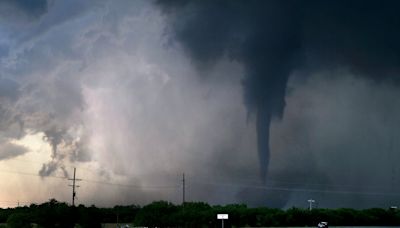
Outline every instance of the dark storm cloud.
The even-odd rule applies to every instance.
[[[304,31],[303,46],[304,52],[310,56],[312,67],[325,67],[329,66],[333,67],[342,66],[349,67],[356,73],[373,78],[375,80],[382,80],[390,78],[397,81],[399,77],[400,55],[400,31],[397,29],[400,24],[400,15],[397,13],[400,8],[400,3],[396,1],[329,1],[324,3],[316,0],[315,4],[310,4],[306,10],[303,25]]]
[[[274,117],[281,117],[283,112],[285,88],[297,51],[300,47],[300,35],[298,31],[300,11],[295,10],[302,5],[289,3],[267,1],[259,2],[260,1],[240,2],[220,1],[216,3],[212,1],[194,1],[185,3],[180,1],[168,2],[160,1],[160,5],[167,6],[167,12],[173,15],[170,28],[189,54],[198,65],[211,64],[220,58],[227,55],[231,58],[242,62],[246,69],[246,76],[243,80],[244,90],[244,99],[250,113],[255,113],[257,117],[258,144],[262,179],[265,180],[269,158],[269,148],[268,144],[270,120]]]
[[[0,78],[0,98],[3,98],[11,100],[15,100],[18,96],[18,91],[19,87],[18,83],[12,80],[5,78]]]
[[[17,19],[18,16],[20,20],[22,18],[28,19],[40,17],[42,15],[47,12],[48,4],[47,0],[1,0],[0,3],[0,17]]]
[[[166,14],[169,22],[167,30],[177,40],[199,68],[206,68],[226,56],[243,64],[246,71],[243,79],[244,101],[250,113],[255,115],[258,135],[258,148],[262,180],[266,178],[269,160],[269,139],[271,119],[275,117],[281,118],[285,107],[286,86],[290,76],[295,70],[304,75],[323,70],[346,68],[357,76],[370,78],[377,82],[398,82],[400,61],[400,14],[399,16],[400,5],[399,1],[289,1],[194,1],[156,1]]]
[[[296,76],[292,76],[289,87],[296,85],[296,89],[286,96],[287,105],[283,121],[272,123],[271,150],[273,161],[270,166],[268,175],[271,181],[278,180],[277,184],[287,186],[291,188],[320,189],[328,191],[340,191],[353,192],[348,194],[297,192],[292,193],[288,205],[305,205],[307,199],[313,198],[319,202],[321,207],[386,207],[399,204],[399,200],[396,194],[399,187],[398,169],[394,162],[398,160],[399,153],[397,149],[399,145],[395,139],[398,134],[400,103],[392,97],[399,97],[399,90],[396,84],[382,83],[378,84],[367,78],[361,78],[345,71],[315,74],[308,77],[306,83],[299,84],[294,82]]]

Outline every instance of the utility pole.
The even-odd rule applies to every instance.
[[[76,179],[76,168],[74,168],[74,172],[73,177],[72,179],[68,179],[68,180],[72,180],[73,181],[72,185],[68,185],[72,187],[72,206],[75,206],[75,201],[76,193],[75,189],[81,186],[76,185],[76,181],[80,181],[83,179]]]
[[[184,205],[185,201],[185,175],[183,172],[182,181],[182,205]]]
[[[312,208],[313,203],[315,203],[315,200],[311,199],[308,200],[309,204],[309,209],[311,212]]]

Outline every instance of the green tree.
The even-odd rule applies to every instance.
[[[78,222],[82,227],[93,228],[100,228],[101,226],[101,217],[100,210],[93,205],[91,207],[87,208],[82,205],[79,205],[78,209],[79,213],[79,218]]]
[[[31,209],[34,216],[33,221],[40,226],[45,228],[49,227],[58,227],[65,228],[74,227],[76,219],[74,217],[72,212],[72,208],[65,203],[61,203],[54,199],[51,199],[50,201],[40,205],[39,206],[31,205]]]
[[[174,213],[178,212],[178,208],[171,203],[164,201],[157,201],[143,207],[138,213],[135,218],[134,223],[136,225],[143,226],[156,227],[163,227],[176,226],[176,222],[172,219]]]
[[[32,227],[31,223],[31,219],[28,213],[14,213],[9,216],[7,220],[7,226],[11,228],[30,228]]]

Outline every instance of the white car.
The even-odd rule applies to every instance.
[[[328,222],[321,222],[318,224],[318,228],[328,228]]]

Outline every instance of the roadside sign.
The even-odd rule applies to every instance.
[[[217,219],[223,219],[221,220],[225,219],[228,219],[228,214],[217,214]]]

